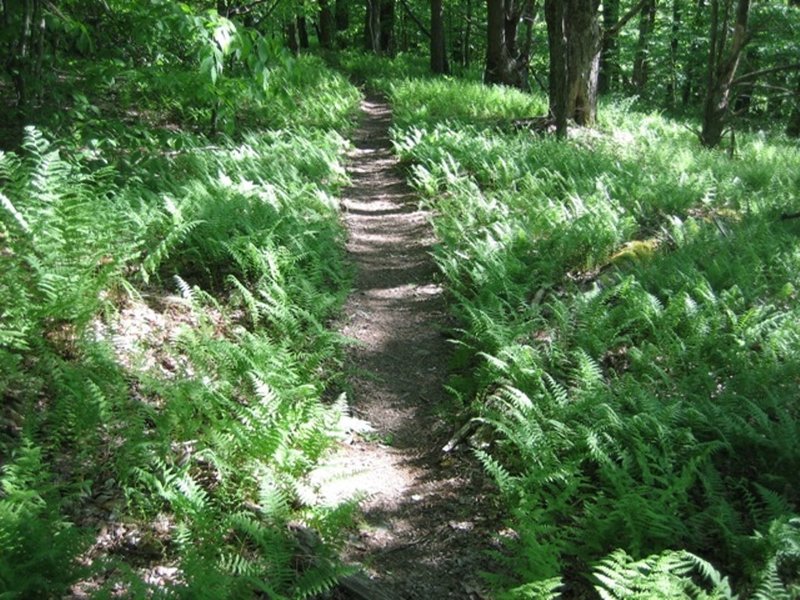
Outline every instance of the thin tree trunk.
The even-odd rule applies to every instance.
[[[395,0],[380,0],[380,46],[381,52],[391,55],[393,54],[394,44],[393,36],[394,30]]]
[[[695,57],[699,55],[700,49],[700,40],[696,37],[692,42],[688,59],[686,61],[686,66],[683,90],[682,91],[682,103],[684,107],[688,106],[691,101],[694,94],[694,90],[693,86],[695,75]],[[694,27],[695,31],[699,30],[704,19],[705,0],[697,0],[694,18]]]
[[[466,0],[466,6],[467,10],[466,15],[466,24],[464,38],[463,65],[465,68],[469,68],[471,57],[471,40],[472,18],[472,0]]]
[[[639,35],[635,54],[632,77],[634,89],[637,94],[641,96],[644,92],[648,81],[649,72],[649,52],[650,38],[654,27],[657,7],[656,0],[647,0],[645,5],[640,14],[639,25]]]
[[[434,73],[441,74],[449,73],[449,67],[447,59],[445,37],[443,6],[442,0],[431,0],[431,28],[430,47],[431,69]]]
[[[601,60],[601,66],[598,81],[598,88],[600,93],[606,93],[613,90],[619,77],[619,67],[617,61],[617,41],[616,36],[604,36],[602,41]],[[605,0],[603,3],[603,24],[605,29],[607,29],[615,24],[619,18],[619,0]]]
[[[800,137],[800,75],[798,75],[794,98],[794,107],[788,121],[786,131],[787,136],[795,138]]]
[[[681,3],[685,0],[673,0],[672,9],[671,39],[670,42],[670,76],[666,91],[666,98],[668,106],[674,107],[676,98],[675,97],[677,86],[677,58],[679,46],[679,42],[678,33],[679,35],[682,16]]]
[[[567,133],[567,43],[565,21],[565,4],[560,0],[545,0],[545,16],[547,25],[549,54],[549,100],[550,112],[555,121],[557,136],[564,138]]]
[[[364,36],[366,49],[378,55],[381,55],[381,23],[380,6],[381,0],[366,0],[365,34]]]
[[[335,0],[335,18],[337,31],[343,31],[349,28],[349,13],[347,0]]]
[[[302,49],[308,49],[310,45],[309,40],[306,18],[302,15],[296,16],[297,31],[299,46]]]
[[[287,23],[286,27],[286,31],[287,45],[290,51],[293,55],[297,55],[299,52],[299,47],[297,37],[296,20],[292,19]]]
[[[505,75],[507,70],[508,57],[505,52],[506,48],[504,23],[505,25],[504,0],[487,0],[487,45],[486,66],[484,76],[484,82],[488,84],[498,84],[503,83],[508,79]]]
[[[320,11],[319,14],[319,40],[321,48],[332,49],[336,26],[334,15],[330,7],[329,0],[319,0]]]

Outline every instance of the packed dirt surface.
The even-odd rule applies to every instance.
[[[344,559],[361,564],[385,597],[415,600],[490,598],[480,573],[495,570],[486,553],[499,543],[500,519],[492,502],[493,490],[468,448],[445,454],[442,450],[455,428],[439,416],[448,404],[444,389],[450,348],[443,330],[447,312],[442,288],[435,283],[436,268],[430,253],[434,239],[427,212],[421,209],[399,172],[387,132],[392,119],[389,106],[376,97],[362,102],[363,114],[349,168],[353,183],[343,200],[349,236],[347,249],[357,269],[355,288],[345,308],[340,332],[357,341],[349,353],[351,428],[347,438],[328,466],[313,474],[323,496],[332,502],[361,493],[362,527],[350,542]]]

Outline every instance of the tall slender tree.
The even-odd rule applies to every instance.
[[[443,74],[449,72],[449,66],[447,58],[444,21],[443,0],[431,0],[431,18],[430,47],[431,69],[434,73]]]
[[[633,66],[632,81],[635,93],[641,96],[645,91],[649,76],[650,54],[651,37],[655,26],[655,22],[657,11],[657,0],[646,0],[646,1],[640,13],[639,24],[639,32]]]

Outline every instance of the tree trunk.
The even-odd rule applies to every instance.
[[[703,109],[703,119],[700,137],[703,145],[709,148],[713,148],[720,144],[729,110],[732,83],[736,73],[742,52],[747,42],[747,25],[750,7],[750,0],[737,0],[730,47],[726,51],[728,32],[728,17],[730,6],[730,0],[724,0],[725,4],[721,22],[720,21],[720,0],[711,0],[711,22],[709,52],[709,63]]]
[[[507,80],[508,57],[505,52],[506,48],[504,22],[504,0],[487,0],[487,45],[486,64],[484,76],[484,82],[488,84],[501,84]]]
[[[798,75],[797,84],[794,96],[794,107],[788,121],[786,131],[786,135],[790,137],[796,138],[800,137],[800,75]]]
[[[650,39],[655,23],[657,5],[655,0],[647,0],[640,14],[639,25],[639,35],[634,60],[632,79],[635,93],[641,96],[644,92],[648,80],[649,62],[649,53]]]
[[[366,11],[364,37],[365,43],[365,49],[379,55],[381,54],[381,18],[380,9],[381,0],[366,0]]]
[[[287,45],[291,53],[296,56],[299,51],[299,47],[297,37],[296,20],[293,19],[288,22],[286,26],[286,31]]]
[[[527,3],[511,0],[487,0],[487,48],[486,69],[484,75],[484,82],[490,84],[504,84],[523,89],[527,88],[527,71],[528,57],[518,52],[516,42],[518,26]]]
[[[310,44],[309,43],[309,39],[306,20],[305,16],[301,15],[296,17],[297,31],[299,46],[302,49],[308,49]]]
[[[614,89],[619,77],[619,68],[617,60],[617,43],[616,36],[604,36],[602,41],[601,60],[601,66],[598,81],[598,88],[600,93],[606,93]],[[619,16],[619,0],[605,0],[603,3],[603,23],[605,30],[617,23]]]
[[[395,0],[380,0],[380,51],[387,54],[393,54],[394,44],[393,38],[394,28],[395,6]]]
[[[319,0],[320,11],[319,14],[319,40],[321,48],[332,49],[336,25],[333,12],[331,10],[329,0]]]
[[[701,48],[699,38],[695,38],[692,42],[689,56],[687,60],[682,93],[682,104],[686,107],[691,101],[694,94],[693,86],[695,74],[695,59],[699,54]],[[694,18],[694,26],[696,34],[704,20],[705,0],[697,0]]]
[[[567,107],[568,103],[567,80],[567,44],[565,20],[565,6],[563,0],[545,0],[545,16],[548,34],[549,60],[549,102],[550,112],[556,123],[556,132],[558,137],[565,137],[567,132]]]
[[[449,68],[446,51],[443,4],[442,0],[431,0],[431,28],[430,47],[431,69],[434,73],[441,74],[445,74],[449,72]]]
[[[472,0],[466,0],[466,24],[464,36],[463,63],[464,68],[468,68],[470,64],[471,54],[471,39],[472,17]]]
[[[567,44],[567,116],[574,119],[579,126],[592,126],[596,120],[599,66],[601,49],[600,28],[598,14],[598,0],[568,0],[567,17],[564,22]]]
[[[672,9],[672,18],[670,48],[670,76],[666,91],[666,99],[668,107],[674,107],[676,98],[675,98],[677,86],[677,60],[679,45],[679,35],[682,17],[681,3],[685,0],[673,0]]]
[[[343,31],[349,28],[349,13],[347,0],[335,0],[335,13],[336,31]]]

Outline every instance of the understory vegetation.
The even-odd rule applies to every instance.
[[[787,213],[796,213],[800,183],[800,151],[795,143],[767,132],[741,133],[736,157],[701,149],[686,124],[634,110],[620,102],[604,105],[599,129],[574,131],[566,142],[511,126],[512,120],[546,112],[544,98],[452,79],[386,81],[395,109],[394,142],[425,205],[432,209],[439,242],[435,254],[458,321],[450,389],[492,442],[476,450],[507,504],[515,537],[508,560],[516,578],[497,581],[510,598],[578,597],[629,598],[796,598],[800,592],[800,518],[797,511],[800,464],[797,389],[800,373],[800,315],[796,298],[800,289],[800,224]]]
[[[501,599],[800,599],[800,145],[800,1],[512,0],[308,0],[0,0],[0,555],[0,598],[332,598],[349,569],[338,558],[355,505],[321,506],[307,476],[336,440],[346,408],[342,337],[331,326],[351,285],[338,194],[349,181],[344,166],[362,94],[352,81],[383,93],[394,107],[393,144],[422,202],[431,212],[438,241],[434,253],[452,314],[451,410],[495,484],[509,521],[495,552],[508,569],[485,577]],[[414,537],[412,547],[445,528]]]
[[[333,400],[339,387],[341,341],[326,326],[348,290],[349,270],[343,259],[343,233],[334,196],[347,179],[342,161],[360,93],[314,58],[289,58],[278,48],[257,87],[248,73],[227,73],[219,103],[198,101],[198,93],[219,92],[201,72],[176,65],[125,67],[114,61],[72,65],[58,91],[71,111],[54,111],[26,130],[20,147],[0,154],[0,455],[2,462],[0,512],[0,594],[3,598],[96,597],[297,598],[310,596],[330,588],[343,571],[331,555],[310,556],[296,544],[288,526],[294,522],[312,525],[333,548],[351,508],[318,508],[301,481],[332,441],[343,405]],[[71,77],[78,74],[87,81],[77,92]],[[202,133],[213,120],[215,134]]]

